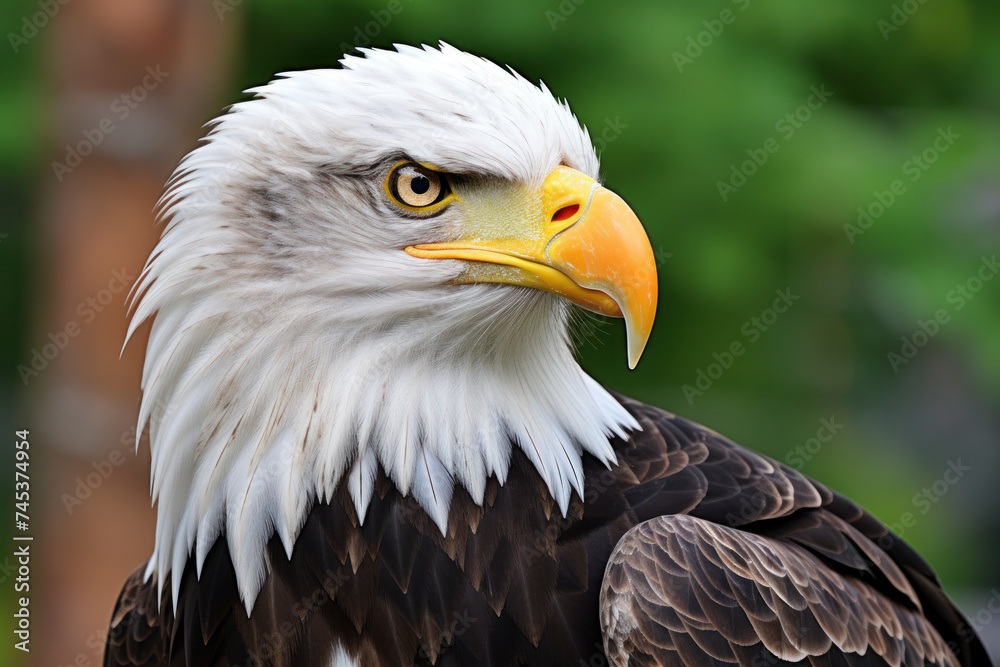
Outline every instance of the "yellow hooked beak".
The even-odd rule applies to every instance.
[[[653,252],[641,223],[625,202],[617,195],[585,175],[562,165],[550,173],[540,188],[539,196],[540,206],[530,206],[524,220],[505,221],[499,238],[485,238],[488,234],[478,234],[471,238],[447,243],[423,244],[407,247],[406,252],[412,256],[433,259],[461,259],[471,262],[469,269],[456,283],[492,282],[525,286],[545,290],[600,314],[626,318],[629,368],[634,368],[644,348],[654,321],[657,297],[657,277]]]

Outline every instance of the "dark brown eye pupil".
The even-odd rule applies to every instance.
[[[410,189],[416,194],[424,194],[430,189],[430,181],[425,175],[416,175],[410,182]]]

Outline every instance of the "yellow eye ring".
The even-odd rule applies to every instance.
[[[444,174],[411,161],[398,163],[389,173],[385,183],[385,190],[394,204],[408,211],[422,213],[439,208],[453,198],[448,182]]]

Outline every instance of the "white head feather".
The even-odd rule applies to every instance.
[[[155,314],[144,370],[140,426],[149,423],[154,498],[158,503],[156,546],[146,574],[164,582],[172,570],[175,605],[181,573],[194,548],[198,573],[211,546],[224,532],[248,614],[268,570],[265,543],[276,531],[288,555],[313,503],[329,500],[346,479],[359,517],[365,517],[378,465],[402,492],[412,495],[444,532],[454,483],[461,484],[480,503],[489,476],[505,481],[513,445],[521,448],[536,467],[564,514],[573,491],[582,494],[582,452],[607,462],[615,458],[607,437],[638,426],[623,408],[575,363],[567,334],[568,304],[551,294],[522,287],[448,284],[464,270],[462,261],[411,258],[402,248],[445,238],[462,221],[459,207],[428,219],[405,218],[386,201],[381,187],[388,166],[403,158],[430,163],[443,170],[477,175],[497,192],[537,187],[560,162],[596,178],[599,165],[589,138],[568,109],[547,91],[485,60],[444,46],[371,51],[342,60],[343,69],[294,72],[252,91],[258,96],[216,120],[208,139],[182,161],[163,199],[166,228],[136,288],[141,297],[130,331]]]

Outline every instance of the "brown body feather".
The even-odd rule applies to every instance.
[[[176,615],[166,594],[158,604],[156,580],[142,581],[142,567],[128,581],[114,611],[104,665],[326,665],[338,643],[362,665],[606,665],[604,626],[613,661],[631,651],[633,665],[783,665],[809,654],[808,665],[990,665],[981,643],[943,592],[933,572],[914,551],[858,506],[793,470],[736,445],[709,430],[658,409],[619,396],[644,429],[615,444],[619,463],[609,471],[592,458],[585,458],[585,495],[574,499],[563,519],[536,471],[516,447],[506,484],[490,481],[483,507],[457,488],[445,537],[416,503],[400,494],[382,474],[362,526],[344,487],[331,502],[313,506],[289,561],[276,537],[269,542],[270,571],[249,619],[244,611],[224,538],[214,545],[198,579],[191,561],[183,573]]]

